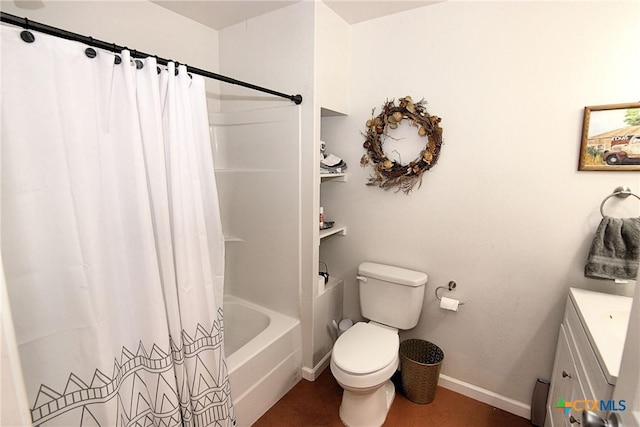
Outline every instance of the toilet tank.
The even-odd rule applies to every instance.
[[[417,325],[423,305],[425,287],[428,277],[426,273],[416,271],[393,266],[368,262],[364,262],[358,266],[358,274],[360,301],[362,314],[367,319],[399,329],[411,329]]]

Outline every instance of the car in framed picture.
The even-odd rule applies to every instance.
[[[612,142],[610,150],[604,151],[603,156],[605,162],[609,165],[617,165],[640,164],[640,134],[636,135],[629,135]]]
[[[640,103],[632,103],[616,104],[585,107],[584,112],[583,128],[578,170],[625,171],[640,170]]]

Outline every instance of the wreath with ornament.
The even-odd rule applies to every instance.
[[[423,174],[437,163],[443,141],[442,136],[443,131],[439,124],[442,118],[429,114],[425,106],[426,101],[414,102],[410,95],[399,99],[397,105],[394,100],[388,101],[383,105],[381,113],[375,116],[375,109],[372,110],[372,118],[366,122],[367,130],[363,146],[367,151],[360,161],[361,167],[372,166],[375,174],[369,178],[367,185],[375,185],[387,190],[397,187],[396,192],[401,190],[406,194],[410,193],[416,185],[420,188]],[[389,159],[383,148],[383,144],[386,138],[390,137],[389,132],[397,127],[404,120],[408,120],[411,126],[417,127],[419,137],[426,137],[425,147],[416,159],[407,164],[402,164],[398,161]]]

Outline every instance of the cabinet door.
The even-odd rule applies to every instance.
[[[576,368],[574,364],[574,368],[571,372],[572,378],[570,382],[571,384],[571,389],[566,397],[564,396],[565,401],[586,400],[587,396],[583,386],[578,375],[576,375]],[[582,416],[582,410],[575,410],[571,409],[568,414],[564,417],[565,419],[566,426],[571,427],[579,427]],[[559,410],[555,410],[559,412]]]
[[[560,427],[568,425],[568,414],[566,417],[563,410],[557,408],[558,404],[564,401],[570,401],[573,397],[579,387],[576,374],[575,364],[571,355],[564,325],[561,325],[556,353],[551,381],[550,391],[547,403],[547,411],[545,427]]]

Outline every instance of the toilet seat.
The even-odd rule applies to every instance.
[[[397,330],[371,322],[369,323],[359,322],[342,334],[335,343],[332,354],[332,362],[343,371],[355,375],[364,375],[380,371],[398,360],[399,338]]]

